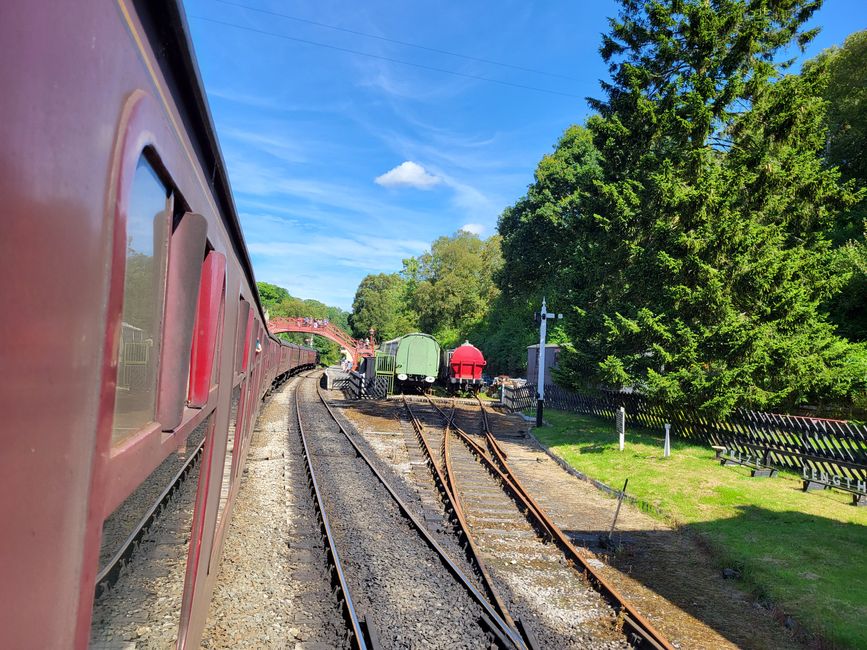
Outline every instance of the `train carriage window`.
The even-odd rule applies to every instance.
[[[112,444],[118,443],[154,419],[157,373],[166,273],[166,249],[171,215],[169,192],[143,155],[136,169],[126,210],[126,255],[121,335],[119,340],[117,382]]]

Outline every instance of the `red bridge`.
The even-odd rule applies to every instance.
[[[307,317],[276,317],[269,320],[268,329],[273,334],[284,332],[296,332],[314,334],[328,339],[336,343],[350,354],[353,364],[353,368],[357,366],[360,358],[374,355],[375,349],[374,330],[370,330],[370,338],[363,340],[353,338],[342,329],[326,319],[315,319]]]

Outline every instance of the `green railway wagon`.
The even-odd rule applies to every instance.
[[[379,350],[395,356],[394,372],[397,385],[430,385],[439,377],[442,352],[439,345],[433,337],[427,334],[419,333],[413,333],[382,343]]]

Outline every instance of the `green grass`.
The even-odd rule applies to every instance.
[[[714,552],[721,565],[741,569],[744,582],[760,599],[767,599],[813,633],[840,647],[867,648],[867,508],[852,507],[850,494],[831,490],[803,494],[798,476],[789,474],[767,479],[751,478],[746,467],[721,467],[710,448],[672,439],[672,456],[666,460],[662,454],[662,435],[627,427],[625,451],[619,452],[613,423],[598,418],[546,409],[546,426],[533,431],[540,440],[580,472],[619,489],[629,477],[628,493],[659,511],[653,514],[683,526],[700,536]]]

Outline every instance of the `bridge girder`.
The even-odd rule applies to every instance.
[[[375,342],[372,336],[365,340],[356,339],[334,324],[323,319],[316,319],[304,317],[276,317],[269,320],[268,329],[271,334],[276,334],[284,332],[293,332],[318,335],[333,341],[349,352],[353,363],[353,368],[357,367],[361,358],[367,356],[373,356],[375,352]]]

